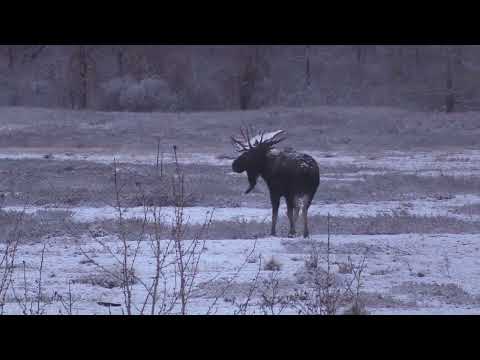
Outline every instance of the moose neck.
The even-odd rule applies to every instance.
[[[259,176],[262,176],[265,180],[264,175],[266,167],[266,156],[262,156],[257,158],[255,162],[246,170],[250,187],[249,188],[246,193],[249,193],[256,186]]]
[[[263,160],[262,165],[259,169],[258,175],[262,177],[266,183],[270,185],[274,178],[275,169],[278,163],[278,158],[282,153],[275,149],[270,149],[265,155]]]
[[[263,177],[266,171],[267,167],[267,153],[262,153],[262,155],[257,158],[254,165],[246,172],[248,173],[257,176],[255,177],[261,176]]]

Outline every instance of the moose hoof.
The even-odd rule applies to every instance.
[[[288,236],[288,238],[292,238],[296,237],[296,233],[289,233]]]
[[[303,236],[304,238],[308,238],[310,236],[309,233],[304,233]]]

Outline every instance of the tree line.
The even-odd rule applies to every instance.
[[[424,110],[455,111],[475,110],[480,107],[478,88],[480,81],[480,46],[414,45],[215,45],[0,45],[0,106],[27,106],[114,111],[193,111],[216,110],[246,110],[272,106],[319,106],[323,105],[372,106],[397,106]]]

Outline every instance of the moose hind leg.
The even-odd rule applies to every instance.
[[[303,199],[302,214],[304,226],[303,236],[306,238],[309,236],[308,221],[308,210],[310,206],[312,200],[311,196],[307,195],[305,195]]]
[[[287,214],[290,224],[290,230],[288,236],[289,237],[293,237],[296,235],[295,224],[294,212],[295,208],[295,203],[293,199],[291,198],[287,198]]]
[[[278,213],[280,202],[280,197],[271,195],[272,215],[272,219],[271,236],[276,236],[276,226],[278,218]]]
[[[295,197],[294,200],[294,219],[293,219],[295,226],[299,217],[300,207],[299,199],[300,200],[298,197]]]

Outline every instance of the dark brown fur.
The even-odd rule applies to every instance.
[[[299,214],[300,207],[299,200],[303,200],[302,212],[304,225],[303,237],[309,237],[307,213],[319,185],[319,168],[317,163],[311,156],[288,149],[281,151],[272,148],[272,144],[262,143],[245,151],[232,164],[232,170],[240,174],[246,170],[250,186],[246,193],[248,193],[253,190],[259,177],[263,178],[267,185],[269,190],[272,207],[272,222],[271,235],[276,236],[276,225],[278,217],[278,210],[281,197],[285,197],[288,211],[287,214],[290,221],[290,227],[289,236],[292,237],[296,235],[295,224]]]

